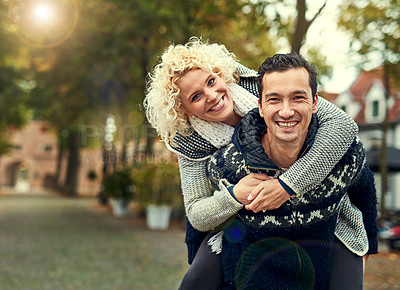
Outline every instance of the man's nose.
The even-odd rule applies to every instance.
[[[294,110],[290,103],[289,102],[285,102],[282,104],[282,108],[279,111],[279,116],[283,118],[289,118],[293,116],[294,114]]]

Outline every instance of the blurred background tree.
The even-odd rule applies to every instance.
[[[7,153],[14,147],[10,142],[10,133],[14,130],[19,129],[26,124],[29,116],[29,96],[27,93],[33,84],[25,81],[25,77],[28,73],[27,68],[26,50],[19,46],[19,41],[15,37],[14,33],[8,28],[8,23],[7,10],[5,4],[0,2],[0,39],[3,39],[0,43],[0,107],[2,111],[0,115],[0,163],[2,155]]]
[[[57,18],[42,25],[32,23],[33,19],[25,17],[29,6],[39,1],[23,1],[1,0],[0,37],[4,40],[0,44],[0,103],[5,109],[0,118],[0,145],[9,139],[6,134],[10,128],[19,128],[31,117],[49,121],[59,141],[59,169],[64,152],[68,154],[67,174],[62,189],[67,195],[75,195],[80,162],[79,155],[80,149],[86,146],[103,147],[104,172],[112,171],[116,162],[125,163],[131,159],[129,155],[141,152],[151,154],[156,136],[145,120],[141,109],[146,83],[146,75],[158,59],[161,52],[171,43],[185,43],[192,35],[223,44],[237,55],[240,62],[255,70],[265,58],[281,51],[293,51],[300,52],[316,65],[320,75],[331,75],[333,69],[326,64],[326,58],[315,45],[303,50],[309,28],[321,14],[330,0],[326,0],[309,10],[311,1],[301,0],[159,0],[141,0],[127,1],[119,0],[53,1],[57,6]],[[348,28],[362,27],[362,23],[348,21],[349,17],[361,12],[351,6],[370,1],[348,1],[348,5],[343,6],[343,23],[347,23]],[[377,16],[384,12],[387,19],[399,17],[393,12],[398,1],[376,1]],[[118,134],[106,146],[104,138],[106,121],[111,115],[114,119]],[[392,51],[398,50],[398,35],[393,33],[392,40],[384,44]],[[109,162],[107,154],[115,154],[115,144],[120,144],[123,150],[118,159]],[[94,130],[89,141],[86,134],[89,127]],[[370,25],[370,29],[381,27],[380,21]],[[369,48],[382,50],[382,46],[375,44]],[[136,148],[134,152],[127,150],[130,145]],[[354,38],[361,38],[361,28]],[[389,61],[396,60],[394,52]],[[384,31],[385,38],[390,35]]]
[[[19,41],[14,36],[13,32],[7,29],[7,11],[2,9],[0,15],[0,37],[2,40],[0,44],[0,106],[2,109],[0,116],[0,155],[6,153],[12,145],[8,141],[9,128],[19,129],[26,123],[28,115],[28,108],[27,103],[29,98],[26,92],[29,88],[30,84],[24,81],[24,76],[26,75],[27,63],[25,56],[25,50],[19,47]]]
[[[341,27],[352,35],[351,49],[356,55],[361,57],[360,65],[362,69],[371,69],[381,66],[383,69],[383,83],[385,87],[386,111],[385,118],[381,125],[382,130],[380,168],[381,178],[381,195],[380,206],[383,213],[385,209],[385,195],[388,191],[388,169],[387,146],[387,135],[389,127],[388,114],[388,105],[390,94],[393,87],[400,88],[400,80],[398,76],[400,75],[400,0],[387,0],[383,1],[373,0],[352,0],[346,2],[340,6],[341,13],[339,19],[339,27]]]

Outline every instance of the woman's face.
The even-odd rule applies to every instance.
[[[190,116],[194,116],[207,121],[218,121],[229,124],[235,116],[233,108],[233,102],[229,91],[225,81],[218,76],[202,69],[195,69],[187,72],[177,83],[177,84],[180,89],[180,95],[183,111]]]

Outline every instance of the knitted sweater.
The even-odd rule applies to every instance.
[[[242,208],[242,204],[238,203],[230,194],[226,187],[222,185],[219,190],[214,191],[211,187],[206,175],[206,165],[210,155],[225,144],[213,144],[214,140],[232,138],[228,133],[210,129],[201,135],[196,131],[188,136],[177,135],[171,143],[166,145],[170,150],[178,154],[179,165],[181,177],[182,192],[187,216],[190,222],[188,226],[186,240],[188,247],[190,263],[204,234],[198,233],[192,226],[201,231],[209,231],[215,229]],[[317,113],[320,126],[313,146],[309,152],[295,163],[290,169],[280,176],[280,180],[287,185],[287,189],[300,194],[317,185],[328,173],[347,150],[358,131],[358,127],[351,118],[335,106],[320,97],[318,101],[319,108]],[[352,211],[350,209],[351,216],[345,216],[346,227],[350,226],[354,229],[353,234],[349,235],[350,231],[346,232],[348,236],[347,243],[351,250],[361,255],[366,253],[365,240],[358,238],[362,235],[363,227],[353,223]],[[239,65],[238,70],[241,77],[239,85],[255,95],[258,93],[255,78],[257,73]],[[245,94],[241,97],[245,99],[244,104],[252,103],[257,107],[257,98]],[[349,202],[347,206],[357,211]],[[241,112],[247,110],[241,107]],[[358,242],[352,246],[353,241]],[[327,135],[331,138],[323,138]],[[358,212],[356,216],[362,214]]]
[[[278,209],[257,213],[241,209],[234,220],[227,223],[224,229],[224,241],[222,255],[222,265],[225,285],[229,288],[236,287],[242,289],[326,289],[328,285],[331,256],[331,248],[341,203],[347,197],[346,192],[350,189],[372,197],[376,196],[373,178],[366,163],[365,154],[361,142],[356,138],[350,148],[322,182],[312,190],[296,197],[285,203]],[[259,115],[258,110],[253,110],[243,118],[233,137],[233,143],[217,151],[209,161],[209,178],[216,189],[221,179],[226,178],[228,182],[234,184],[250,172],[261,172],[277,178],[284,171],[269,159],[261,144],[261,137],[266,128],[265,122]],[[299,156],[305,153],[312,143],[317,129],[316,119],[314,115],[306,140]],[[366,215],[376,218],[376,209]],[[376,223],[366,226],[376,230]],[[376,198],[369,203],[376,206]]]

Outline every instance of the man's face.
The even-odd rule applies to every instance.
[[[269,139],[280,142],[293,142],[298,141],[302,144],[304,142],[312,116],[317,110],[317,94],[314,101],[309,83],[309,76],[307,70],[303,68],[297,68],[282,72],[275,72],[264,75],[263,80],[262,102],[259,106],[260,115],[263,117],[268,128]]]

